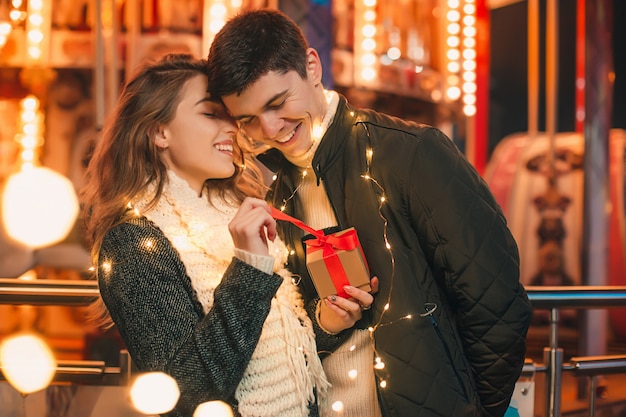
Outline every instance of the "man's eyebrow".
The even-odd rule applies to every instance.
[[[263,110],[264,110],[270,107],[272,102],[273,102],[278,99],[287,94],[288,90],[287,88],[271,97],[266,102],[263,106]],[[248,115],[244,114],[244,115],[233,116],[234,120],[239,120],[247,118],[251,118],[255,116],[253,115]]]

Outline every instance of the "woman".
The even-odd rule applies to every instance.
[[[153,65],[146,66],[124,87],[120,99],[89,164],[84,195],[86,223],[101,294],[107,310],[141,371],[163,371],[177,379],[182,395],[171,416],[191,416],[198,404],[212,400],[226,401],[241,416],[317,416],[316,396],[328,386],[316,351],[313,326],[304,309],[302,299],[289,274],[282,266],[286,258],[286,247],[275,238],[276,225],[262,196],[263,187],[256,169],[234,139],[237,128],[222,106],[208,98],[204,63],[185,55],[169,55]],[[373,300],[369,294],[359,302],[370,305]]]

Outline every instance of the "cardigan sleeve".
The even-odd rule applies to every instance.
[[[170,243],[159,230],[144,219],[142,224],[125,223],[109,231],[104,240],[99,256],[98,279],[101,295],[126,345],[133,360],[141,371],[162,371],[172,376],[179,385],[181,396],[172,416],[191,415],[199,403],[211,400],[223,400],[235,407],[234,393],[259,339],[263,324],[269,312],[271,300],[283,280],[276,274],[268,275],[236,258],[231,263],[214,293],[214,307],[204,315],[179,256]]]

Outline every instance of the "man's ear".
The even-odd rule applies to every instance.
[[[307,71],[307,77],[316,85],[321,82],[323,73],[322,68],[322,64],[318,52],[312,48],[308,48],[306,53],[307,61],[306,65]]]
[[[167,131],[163,127],[159,127],[156,132],[154,136],[155,146],[160,149],[165,149],[169,147],[169,144],[167,136]]]

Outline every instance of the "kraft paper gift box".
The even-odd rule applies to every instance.
[[[351,285],[365,291],[370,291],[370,272],[360,243],[355,228],[350,228],[327,235],[306,225],[301,221],[286,214],[272,206],[272,216],[277,220],[287,221],[313,235],[311,239],[305,240],[306,248],[306,264],[320,299],[333,295],[337,295],[346,298],[351,298],[342,288],[346,285]]]
[[[309,272],[320,298],[336,295],[346,298],[350,297],[343,289],[344,285],[351,285],[365,291],[371,291],[369,269],[355,229],[350,228],[320,238],[319,236],[305,241],[306,247],[306,262]]]

